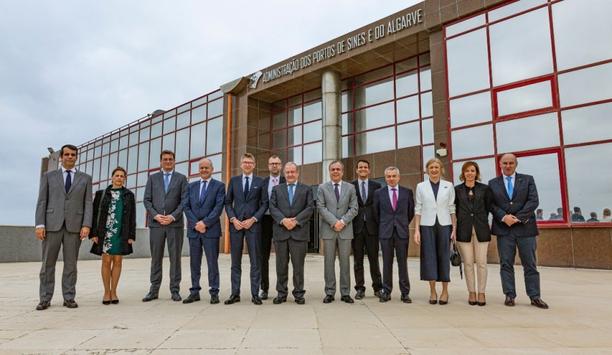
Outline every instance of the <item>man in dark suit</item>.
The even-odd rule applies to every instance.
[[[379,236],[383,257],[383,285],[380,294],[380,302],[386,302],[391,300],[394,252],[397,257],[401,301],[405,303],[413,302],[409,296],[410,286],[407,267],[407,256],[409,241],[409,225],[414,216],[414,202],[412,190],[399,186],[400,176],[399,168],[391,166],[385,169],[385,179],[387,186],[376,191],[373,204],[374,212],[379,228]]]
[[[202,250],[206,255],[210,300],[211,305],[219,303],[219,270],[218,266],[219,240],[221,235],[220,216],[223,210],[225,195],[225,184],[212,178],[214,168],[211,159],[204,158],[199,161],[200,180],[190,183],[187,189],[187,195],[184,200],[184,210],[187,221],[187,233],[190,249],[190,263],[192,287],[190,289],[190,294],[182,303],[187,304],[200,300],[200,278],[201,274]]]
[[[306,185],[298,183],[299,174],[297,165],[292,162],[288,162],[283,169],[287,182],[274,187],[269,204],[270,212],[274,220],[274,239],[276,255],[277,289],[278,295],[272,302],[277,305],[286,301],[288,290],[288,266],[290,258],[292,263],[294,288],[292,293],[297,304],[305,304],[304,293],[304,265],[310,234],[310,220],[314,211],[314,203],[312,189]]]
[[[61,148],[60,155],[62,164],[61,168],[44,174],[41,179],[35,216],[36,230],[36,238],[42,241],[42,266],[40,272],[40,287],[39,292],[40,302],[35,309],[44,310],[48,308],[54,292],[55,278],[55,268],[60,248],[63,248],[63,258],[64,264],[62,278],[63,307],[72,308],[79,307],[75,300],[77,273],[77,262],[80,245],[82,240],[88,237],[92,223],[92,177],[75,169],[78,151],[75,145],[65,145]]]
[[[157,299],[162,279],[162,264],[164,253],[164,246],[167,242],[170,265],[170,289],[172,301],[181,301],[180,291],[181,273],[181,255],[184,235],[183,206],[188,183],[184,175],[175,171],[175,155],[173,151],[163,150],[160,155],[161,171],[150,175],[146,184],[143,203],[148,213],[148,224],[150,232],[151,265],[150,278],[151,285],[149,291],[141,301],[146,302]]]
[[[273,236],[273,226],[274,222],[269,209],[265,213],[261,221],[262,231],[260,237],[260,244],[261,256],[260,260],[261,280],[261,299],[265,301],[268,297],[269,281],[269,261]],[[268,168],[270,175],[264,179],[264,191],[266,194],[266,200],[269,200],[272,192],[273,187],[286,182],[285,177],[281,176],[282,162],[280,158],[276,155],[271,155],[268,160]]]
[[[517,246],[523,268],[527,293],[531,300],[531,304],[539,308],[547,309],[548,305],[540,298],[540,279],[536,264],[536,237],[538,233],[535,212],[539,203],[537,190],[533,177],[529,175],[521,174],[515,172],[518,163],[515,154],[504,154],[500,160],[502,175],[488,181],[492,193],[491,212],[493,216],[492,233],[496,235],[500,262],[500,272],[503,291],[506,296],[505,306],[514,306],[516,296],[514,272],[514,264]]]
[[[231,261],[231,294],[224,304],[232,304],[240,301],[241,264],[244,241],[246,240],[250,261],[250,274],[252,302],[257,305],[263,304],[259,295],[260,281],[261,277],[259,265],[260,252],[259,247],[260,222],[268,206],[263,179],[252,174],[255,168],[255,157],[249,153],[245,153],[241,159],[242,174],[231,178],[225,200],[225,210],[230,223]]]
[[[358,161],[356,172],[359,178],[352,182],[357,193],[358,205],[359,207],[358,214],[353,221],[353,231],[354,237],[352,241],[352,247],[354,259],[355,288],[356,292],[355,299],[363,299],[365,295],[364,262],[364,249],[369,261],[371,278],[375,296],[380,297],[380,292],[382,285],[379,263],[379,251],[378,228],[374,216],[373,202],[374,194],[381,186],[378,182],[369,179],[370,173],[370,166],[367,160],[362,159]]]

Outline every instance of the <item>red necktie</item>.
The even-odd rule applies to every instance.
[[[397,206],[398,197],[397,194],[397,190],[396,188],[392,188],[392,206],[394,211],[396,210]]]

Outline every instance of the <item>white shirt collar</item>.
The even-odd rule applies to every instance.
[[[207,179],[202,179],[200,176],[200,182],[202,183],[204,181],[208,182],[206,183],[209,184],[212,179],[212,177],[211,177]]]
[[[358,183],[360,187],[364,181],[366,184],[367,185],[368,185],[369,179],[367,179],[363,180],[358,178]]]
[[[77,171],[76,167],[70,168],[72,169],[67,169],[62,166],[61,165],[62,173],[65,174],[67,170],[69,170],[73,173],[75,173]]]
[[[174,171],[175,170],[172,170],[168,172],[164,171],[166,170],[160,169],[163,175],[168,174],[172,175]]]
[[[242,177],[243,179],[247,177],[252,180],[253,175],[252,173],[249,175],[245,175],[243,172]]]
[[[397,185],[393,187],[392,187],[389,185],[387,185],[389,193],[390,192],[392,192],[391,188],[392,189],[396,189],[394,190],[399,191],[399,185]]]
[[[515,173],[511,174],[513,175],[507,176],[502,173],[504,180],[505,180],[505,182],[507,177],[511,177],[512,179],[510,180],[514,181],[516,176],[516,171]]]

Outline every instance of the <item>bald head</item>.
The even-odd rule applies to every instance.
[[[500,167],[504,176],[512,176],[515,172],[516,168],[518,164],[517,158],[514,154],[510,153],[507,153],[502,155],[500,159]]]

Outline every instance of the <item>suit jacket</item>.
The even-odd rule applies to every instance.
[[[270,180],[270,176],[268,175],[267,177],[263,179],[264,192],[266,196],[266,200],[269,201],[270,201],[271,197],[271,194],[268,194],[268,187]],[[284,176],[280,175],[279,178],[279,184],[287,183],[286,182],[286,180]]]
[[[309,186],[299,183],[296,184],[292,204],[289,203],[288,185],[285,183],[277,185],[273,189],[269,204],[270,213],[275,223],[273,225],[273,239],[276,241],[283,241],[289,239],[293,239],[299,241],[309,241],[310,237],[310,220],[314,211],[314,203],[312,190]],[[287,230],[280,222],[285,218],[291,218],[296,217],[297,225],[293,230]]]
[[[398,234],[399,238],[405,239],[409,239],[409,225],[414,216],[414,200],[412,190],[398,185],[398,196],[397,207],[395,212],[392,207],[392,202],[389,196],[389,192],[387,187],[380,188],[375,192],[373,205],[376,221],[379,227],[379,239],[390,239],[393,235],[393,229],[395,228]]]
[[[78,170],[74,174],[70,190],[66,194],[62,169],[44,173],[41,179],[37,204],[35,215],[35,225],[44,225],[47,231],[55,232],[60,230],[65,225],[68,232],[75,233],[79,233],[82,227],[92,227],[92,221],[93,210],[92,199],[92,177]]]
[[[455,191],[452,183],[444,180],[439,180],[439,189],[436,198],[429,179],[417,184],[416,195],[415,214],[421,215],[420,225],[427,226],[434,226],[437,218],[440,225],[452,225],[451,215],[455,213]]]
[[[358,203],[358,213],[356,217],[353,221],[353,230],[354,234],[360,234],[365,227],[369,235],[378,235],[378,226],[375,220],[373,204],[374,198],[374,192],[380,188],[381,184],[368,178],[367,191],[367,197],[364,201],[359,184],[359,180],[355,180],[351,183],[354,185],[356,191]]]
[[[202,204],[200,201],[200,189],[201,181],[195,181],[189,184],[187,190],[183,205],[184,211],[187,221],[187,238],[198,238],[202,236],[206,238],[220,238],[221,234],[220,217],[223,211],[225,195],[225,184],[213,178],[211,178],[206,188],[206,196]],[[197,222],[202,221],[206,226],[206,232],[203,234],[194,229]]]
[[[491,233],[488,220],[491,198],[491,193],[489,187],[485,184],[476,182],[473,191],[474,195],[471,203],[468,194],[468,189],[464,183],[459,185],[455,186],[455,199],[457,223],[457,230],[456,237],[458,242],[470,242],[472,235],[472,229],[476,231],[476,236],[479,242],[491,241]]]
[[[186,178],[183,174],[173,171],[167,194],[164,189],[164,179],[161,171],[149,176],[146,184],[143,203],[148,213],[148,224],[150,228],[162,227],[154,218],[157,214],[164,215],[172,215],[175,220],[165,227],[184,227],[183,216],[183,199],[186,195],[186,191],[188,183]]]
[[[249,182],[249,192],[245,199],[242,181],[242,174],[231,178],[229,184],[225,198],[225,208],[228,219],[236,218],[241,221],[253,217],[255,217],[259,223],[268,207],[267,194],[264,190],[268,188],[263,183],[263,179],[252,174],[252,181]],[[235,228],[230,223],[230,228]]]
[[[353,227],[352,222],[358,212],[358,204],[354,186],[344,181],[341,182],[341,191],[339,201],[336,201],[333,183],[330,181],[319,185],[317,195],[317,207],[321,218],[320,229],[320,234],[322,239],[333,239],[338,236],[341,239],[353,239]],[[342,220],[345,226],[339,233],[333,230],[333,226],[338,220]]]
[[[534,179],[529,175],[516,173],[512,198],[508,198],[506,190],[503,176],[499,176],[489,181],[492,196],[490,210],[493,216],[492,233],[496,235],[507,235],[511,233],[518,237],[525,236],[538,236],[538,230],[536,222],[535,211],[539,204],[538,195]],[[503,223],[502,218],[507,214],[511,214],[517,217],[521,222],[517,223],[510,227]]]
[[[103,242],[107,230],[106,226],[110,204],[112,198],[111,193],[111,185],[105,189],[96,192],[93,204],[93,214],[92,229],[89,238],[98,237],[98,243],[93,243],[90,252],[100,256],[103,252]],[[133,251],[132,245],[128,243],[128,239],[136,240],[136,209],[134,193],[127,188],[123,188],[123,211],[121,225],[121,233],[120,237],[121,243],[121,255],[130,255]]]

